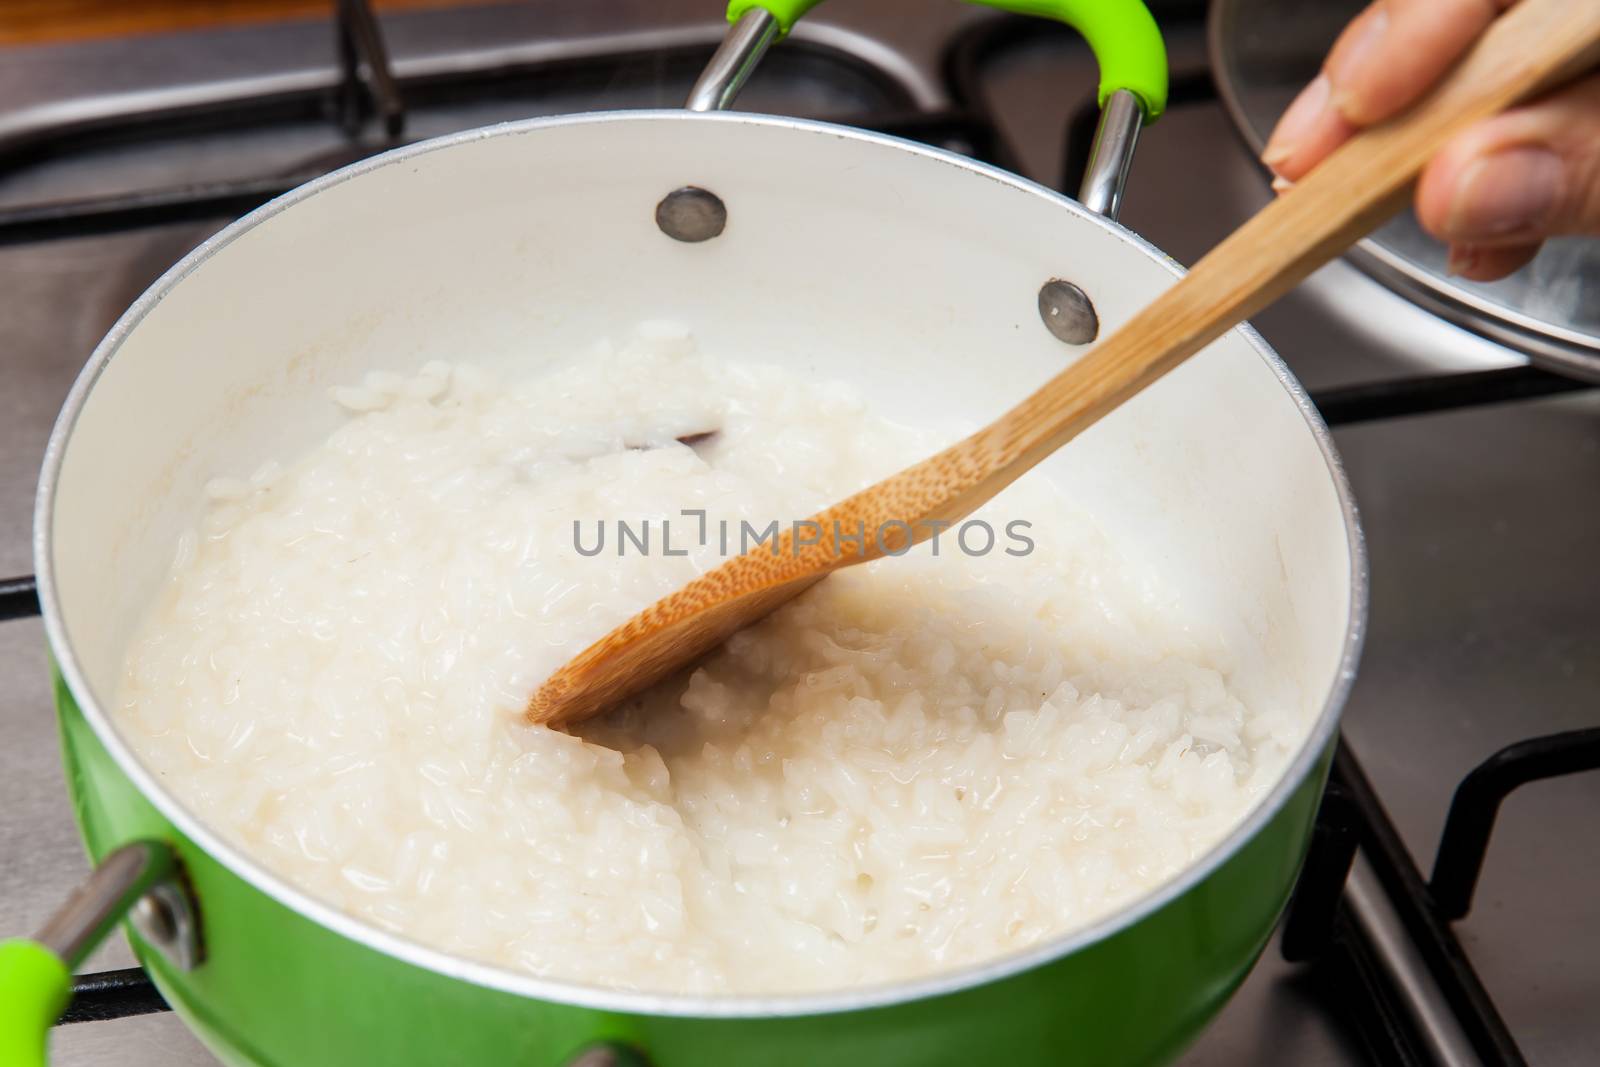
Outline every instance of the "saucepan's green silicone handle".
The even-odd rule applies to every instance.
[[[751,9],[760,8],[765,10],[776,18],[780,27],[780,35],[787,35],[798,20],[819,4],[822,0],[731,0],[727,10],[727,18],[730,23],[734,23]]]
[[[0,943],[0,1067],[45,1067],[47,1034],[70,999],[71,977],[68,967],[54,952],[34,940],[14,939]]]
[[[970,0],[977,3],[1025,15],[1055,19],[1074,27],[1082,34],[1096,56],[1100,69],[1099,102],[1102,108],[1111,94],[1118,89],[1127,89],[1140,99],[1147,122],[1155,119],[1165,109],[1168,89],[1167,57],[1164,42],[1156,22],[1142,0]],[[774,16],[780,25],[780,34],[787,34],[799,19],[816,6],[821,0],[732,0],[728,8],[728,21],[735,22],[753,8],[762,8]]]
[[[1075,28],[1085,39],[1095,55],[1100,69],[1099,104],[1103,107],[1113,91],[1127,89],[1140,99],[1148,123],[1160,115],[1167,104],[1168,72],[1165,44],[1158,27],[1143,0],[970,0],[977,3],[1025,15],[1057,19]]]

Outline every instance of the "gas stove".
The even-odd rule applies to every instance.
[[[1372,565],[1372,612],[1366,650],[1308,864],[1278,937],[1232,1002],[1180,1061],[1185,1064],[1590,1063],[1600,1026],[1584,1009],[1600,989],[1600,956],[1584,938],[1600,927],[1600,855],[1587,844],[1600,791],[1600,764],[1600,492],[1600,398],[1581,381],[1530,366],[1522,356],[1422,310],[1347,263],[1328,266],[1254,322],[1310,390],[1336,436],[1362,511]],[[32,494],[48,429],[74,375],[109,324],[164,268],[231,219],[308,177],[396,143],[505,119],[583,110],[680,105],[725,29],[706,0],[565,0],[372,16],[365,3],[345,1],[335,18],[8,49],[0,74],[0,321],[7,341],[9,386],[0,397],[0,575],[0,661],[10,696],[0,714],[0,932],[35,930],[86,870],[59,767],[45,647],[28,578]],[[1063,28],[935,0],[854,0],[822,8],[769,54],[738,102],[748,110],[818,117],[897,134],[975,156],[1068,192],[1077,188],[1094,130],[1094,58]],[[1182,262],[1192,262],[1270,196],[1265,179],[1223,107],[1208,56],[1204,3],[1152,3],[1168,39],[1174,78],[1170,112],[1141,139],[1121,219]],[[58,1064],[180,1067],[214,1062],[165,1007],[119,940],[90,961],[52,1046]]]

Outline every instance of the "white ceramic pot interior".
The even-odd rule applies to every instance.
[[[410,372],[429,359],[466,360],[531,374],[647,317],[687,321],[707,351],[854,383],[887,417],[962,433],[996,416],[1078,355],[1044,330],[1035,307],[1039,285],[1053,276],[1074,281],[1093,298],[1105,335],[1175,279],[1172,268],[1144,244],[1036,187],[884,139],[780,120],[638,112],[501,128],[397,154],[327,179],[232,229],[161,283],[131,311],[96,356],[104,362],[61,449],[45,550],[72,656],[99,705],[110,705],[126,638],[168,566],[178,532],[198,514],[203,480],[300,452],[339,419],[326,391],[376,368]],[[1245,697],[1300,710],[1309,727],[1337,686],[1351,617],[1356,548],[1329,460],[1294,394],[1248,334],[1233,332],[1047,462],[1039,474],[1090,509],[1109,535],[1174,589],[1196,622],[1224,635]],[[668,240],[652,221],[658,199],[686,183],[716,191],[730,212],[725,234],[700,245]]]

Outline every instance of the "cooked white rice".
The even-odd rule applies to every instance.
[[[541,975],[655,991],[779,992],[831,988],[919,975],[997,956],[1102,916],[1171,877],[1222,836],[1279,774],[1302,724],[1239,702],[1205,643],[1167,619],[1156,583],[1031,478],[981,512],[1001,534],[989,555],[967,556],[950,543],[835,575],[682,678],[573,733],[523,725],[517,714],[541,678],[629,613],[719,561],[715,523],[796,518],[927,452],[927,438],[872,418],[844,387],[815,387],[773,369],[723,364],[697,354],[685,330],[649,323],[618,353],[605,346],[568,369],[512,385],[465,366],[429,364],[411,379],[379,374],[333,395],[350,420],[297,463],[209,483],[205,520],[178,545],[173,576],[127,655],[119,721],[142,755],[192,810],[269,867],[354,916],[450,952]],[[652,554],[617,556],[614,522],[656,519]],[[1006,555],[1005,522],[1030,520],[1033,553]],[[685,507],[707,510],[711,544],[697,548]],[[590,558],[574,550],[573,519],[587,548],[606,521],[606,550]],[[659,519],[673,521],[674,557],[661,554]],[[675,439],[715,428],[717,435],[689,448]]]

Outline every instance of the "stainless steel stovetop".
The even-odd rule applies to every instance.
[[[1363,514],[1372,563],[1372,617],[1364,664],[1346,715],[1346,734],[1410,850],[1429,866],[1455,784],[1494,750],[1522,738],[1597,725],[1600,700],[1600,394],[1576,394],[1350,424],[1336,432]],[[282,123],[253,136],[229,133],[40,155],[25,147],[28,131],[93,99],[145,103],[128,94],[262,77],[280,86],[330,78],[335,56],[328,25],[312,22],[9,50],[0,63],[0,207],[249,174],[286,173],[347,145],[331,122]],[[1530,1063],[1591,1064],[1600,1027],[1589,1008],[1600,993],[1600,850],[1591,847],[1600,773],[1531,784],[1502,809],[1473,911],[1454,929]],[[516,116],[621,106],[676,106],[722,27],[713,0],[550,0],[546,3],[387,16],[383,28],[400,69],[448,68],[459,54],[493,51],[529,58],[631,52],[624,64],[566,66],[527,89],[472,104],[442,99],[410,116],[409,138]],[[28,574],[32,492],[47,431],[72,378],[113,318],[162,270],[226,219],[0,247],[0,337],[4,338],[6,388],[0,392],[0,574]],[[798,35],[819,48],[780,44],[739,102],[744,108],[832,117],[948,106],[940,53],[956,33],[996,16],[945,0],[854,0],[820,9]],[[35,929],[85,868],[60,770],[42,630],[36,619],[0,624],[0,676],[9,684],[0,729],[0,933]],[[1331,265],[1255,322],[1313,392],[1358,382],[1520,365],[1520,357],[1425,315],[1344,264]],[[1182,262],[1191,262],[1267,198],[1266,184],[1215,100],[1201,94],[1144,135],[1122,219]],[[1191,1065],[1371,1063],[1337,988],[1271,948],[1230,1006],[1181,1061]],[[1028,177],[1059,185],[1066,119],[1093,93],[1094,63],[1084,47],[1064,34],[1040,34],[994,49],[981,67],[981,88]],[[213,1062],[170,1013],[58,1027],[53,1043],[59,1064],[175,1067]],[[1205,70],[1204,27],[1197,4],[1158,4],[1178,74]],[[89,962],[90,970],[131,965],[120,942]]]

